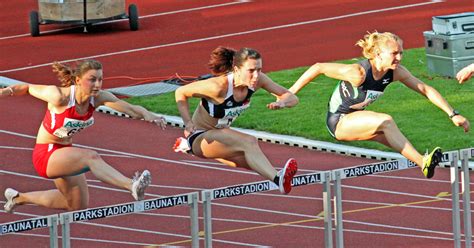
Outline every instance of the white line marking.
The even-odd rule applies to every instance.
[[[128,156],[164,162],[190,166],[195,167],[208,169],[215,170],[225,171],[235,173],[254,175],[258,175],[254,172],[248,171],[244,171],[240,169],[231,169],[227,168],[213,167],[202,165],[184,162],[180,161],[154,157],[149,156],[130,153],[112,150],[95,147],[76,144],[72,146],[78,147],[97,150],[97,151],[108,152]],[[0,130],[0,133],[4,133],[27,138],[35,139],[37,137],[33,136],[4,130]]]
[[[160,16],[189,12],[207,9],[215,8],[232,5],[245,3],[241,1],[234,1],[234,2],[205,6],[186,9],[166,12],[154,14],[147,15],[143,16],[139,16],[139,19],[143,19]],[[69,30],[73,29],[77,29],[80,25],[72,27],[58,29],[54,29],[46,31],[42,31],[41,34],[52,33],[56,32]],[[30,32],[25,34],[16,35],[12,36],[0,37],[0,40],[12,39],[13,38],[26,37],[30,36]],[[98,25],[110,23],[120,22],[127,21],[128,23],[128,19],[122,19],[118,20],[106,21],[94,24],[94,25]]]
[[[23,147],[5,146],[0,146],[0,149],[4,149],[21,150],[27,150],[31,151],[34,149],[32,148],[27,147]],[[121,155],[109,154],[99,153],[100,156],[109,157],[115,157],[130,158],[134,158],[131,156]]]
[[[195,43],[199,42],[231,37],[267,31],[287,28],[311,24],[322,22],[330,21],[352,17],[370,14],[402,9],[421,6],[436,3],[440,1],[431,0],[431,1],[414,4],[406,5],[366,11],[343,15],[339,16],[300,22],[264,28],[221,35],[202,38],[166,44],[133,49],[122,51],[102,54],[58,61],[64,63],[94,58],[98,58],[118,55],[137,52],[168,47],[187,44]],[[47,63],[31,66],[17,68],[0,71],[0,73],[5,73],[25,70],[47,66],[52,65],[52,61],[51,63]]]
[[[266,197],[271,197],[286,198],[307,200],[316,201],[322,201],[322,198],[314,197],[299,196],[289,195],[271,194],[267,193],[256,193],[252,195],[258,195]],[[98,180],[88,179],[87,181],[92,189],[93,188],[111,191],[124,193],[129,194],[128,191],[116,188],[107,187],[96,185],[90,183],[102,183]],[[10,171],[0,170],[0,173],[17,176],[43,180],[51,180],[37,176],[21,173],[14,172]],[[343,202],[361,204],[367,205],[368,204],[374,205],[391,206],[397,203],[385,203],[362,201],[347,200],[343,200]],[[427,209],[445,211],[451,211],[451,209],[425,206],[408,205],[398,206],[404,208],[410,208]],[[204,189],[200,188],[189,188],[176,186],[160,185],[150,185],[150,187],[166,188],[177,189],[185,189],[195,191],[200,191]],[[218,203],[216,204],[222,207],[237,208],[242,208],[243,206],[234,205],[228,204]],[[161,195],[146,193],[146,196],[153,197],[166,197],[170,195]],[[261,210],[255,209],[253,211],[259,211]],[[368,191],[373,189],[367,188]],[[423,197],[429,197],[427,196],[420,196]],[[202,203],[201,201],[198,202]]]
[[[402,234],[390,232],[366,231],[361,230],[349,229],[344,229],[345,232],[350,232],[370,234],[405,237],[420,238],[442,240],[454,240],[451,238],[436,237],[430,236],[426,236],[407,234]],[[376,226],[384,228],[388,228],[404,230],[411,230],[421,232],[433,233],[434,232],[439,234],[452,236],[452,233],[446,232],[435,231],[426,229],[419,229],[386,225],[365,222],[353,221],[347,221],[348,223],[352,223],[371,226]],[[312,229],[317,229],[322,230],[322,227],[309,226],[301,225],[290,225],[284,224],[281,226],[287,226],[303,228]],[[115,226],[99,224],[83,222],[79,224],[85,224],[100,225],[107,228],[115,228]],[[212,220],[229,222],[240,222],[240,220],[236,220],[222,219],[217,218]],[[151,233],[156,233],[156,232],[145,230],[130,229],[126,228],[126,229],[131,231]],[[189,218],[189,216],[180,216],[168,215],[162,214],[162,216],[166,216],[176,218]],[[28,216],[33,217],[40,217],[37,215],[22,213],[16,213],[16,214]],[[11,235],[35,236],[38,234],[28,234],[16,233]],[[255,224],[260,224],[265,225],[272,224],[274,223],[259,222],[255,222]],[[102,242],[101,240],[87,239],[83,239],[93,241]],[[243,220],[242,223],[254,223],[250,221]],[[82,240],[82,238],[76,238],[72,237],[72,239],[77,240]],[[40,237],[50,237],[45,235]],[[221,242],[225,242],[227,241],[218,240]],[[159,216],[160,214],[151,214]],[[117,229],[125,229],[121,227]],[[114,242],[119,242],[117,241],[111,241]]]

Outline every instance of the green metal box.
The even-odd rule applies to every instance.
[[[450,35],[437,34],[432,31],[423,32],[425,38],[425,42],[426,54],[429,54],[454,58],[469,56],[474,56],[474,33],[466,33],[462,34]]]
[[[431,72],[441,75],[451,77],[455,77],[456,73],[465,66],[474,63],[474,33],[470,33],[451,35],[437,34],[432,31],[424,31],[425,47],[428,70]]]
[[[459,13],[450,15],[440,16],[432,16],[432,23],[433,31],[438,34],[452,35],[457,34],[461,34],[470,32],[474,32],[474,12],[468,12],[464,13]]]
[[[429,71],[436,74],[449,77],[454,78],[458,71],[459,71],[466,66],[470,65],[470,64],[474,63],[474,56],[470,56],[455,58],[440,56],[430,54],[426,54],[427,66]]]

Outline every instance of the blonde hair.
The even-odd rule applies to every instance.
[[[375,32],[366,34],[363,38],[358,41],[357,41],[356,45],[362,48],[362,53],[365,58],[369,59],[373,59],[375,56],[376,52],[380,50],[380,47],[385,45],[386,44],[390,41],[394,41],[402,45],[403,43],[402,39],[398,36],[392,33],[388,32],[380,33],[376,31]]]
[[[78,62],[76,66],[72,67],[68,65],[57,62],[54,62],[52,66],[53,70],[57,75],[62,87],[67,87],[73,85],[75,82],[76,78],[81,77],[90,70],[98,70],[102,69],[102,65],[100,62],[90,59],[92,60],[85,60],[81,62]]]

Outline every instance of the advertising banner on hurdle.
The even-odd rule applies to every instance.
[[[231,197],[250,194],[260,192],[268,191],[273,190],[277,190],[278,186],[274,183],[267,180],[268,181],[263,181],[252,183],[231,186],[213,189],[209,191],[211,191],[211,200]],[[295,176],[292,181],[292,187],[300,186],[309,184],[322,183],[322,173],[317,173],[313,173],[302,175]]]
[[[34,229],[45,228],[49,228],[50,247],[54,248],[58,247],[58,215],[49,215],[51,216],[46,216],[12,222],[0,224],[0,236],[8,234],[34,230]]]
[[[14,233],[33,230],[34,229],[42,228],[46,228],[52,225],[57,225],[57,220],[54,224],[52,218],[57,216],[47,216],[45,217],[41,217],[30,219],[28,219],[12,222],[0,224],[0,235],[2,235],[10,233]]]
[[[339,171],[341,174],[341,179],[350,178],[368,175],[383,173],[391,171],[401,170],[410,168],[418,166],[416,164],[406,159],[401,159],[399,160],[395,160],[376,163],[367,164],[358,166],[345,168],[333,171]]]
[[[159,198],[147,200],[128,203],[101,207],[88,209],[65,213],[60,215],[67,215],[70,222],[85,221],[108,217],[140,212],[176,206],[186,204],[188,203],[188,194],[182,194],[184,195],[179,195],[162,198]]]
[[[171,196],[162,198],[158,198],[121,204],[88,209],[69,212],[60,214],[60,222],[62,226],[63,233],[62,234],[62,241],[63,247],[70,247],[70,223],[94,220],[97,219],[129,214],[172,207],[182,205],[189,205],[191,209],[190,217],[191,219],[191,234],[193,246],[198,245],[198,218],[197,214],[198,208],[197,203],[198,193],[194,192],[185,194]]]
[[[204,234],[205,247],[212,247],[212,229],[211,204],[212,200],[227,198],[274,190],[278,190],[280,188],[273,182],[267,180],[263,181],[239,185],[230,186],[202,191],[201,196],[203,203]],[[293,187],[319,183],[329,184],[331,174],[323,172],[316,172],[307,174],[294,176],[292,183]],[[330,206],[330,199],[327,201]],[[326,214],[326,216],[330,216],[330,214]]]

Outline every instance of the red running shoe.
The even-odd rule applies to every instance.
[[[294,176],[297,172],[297,162],[294,158],[290,158],[286,163],[283,169],[278,172],[279,180],[279,189],[281,193],[286,194],[290,193],[292,187],[291,183]]]

